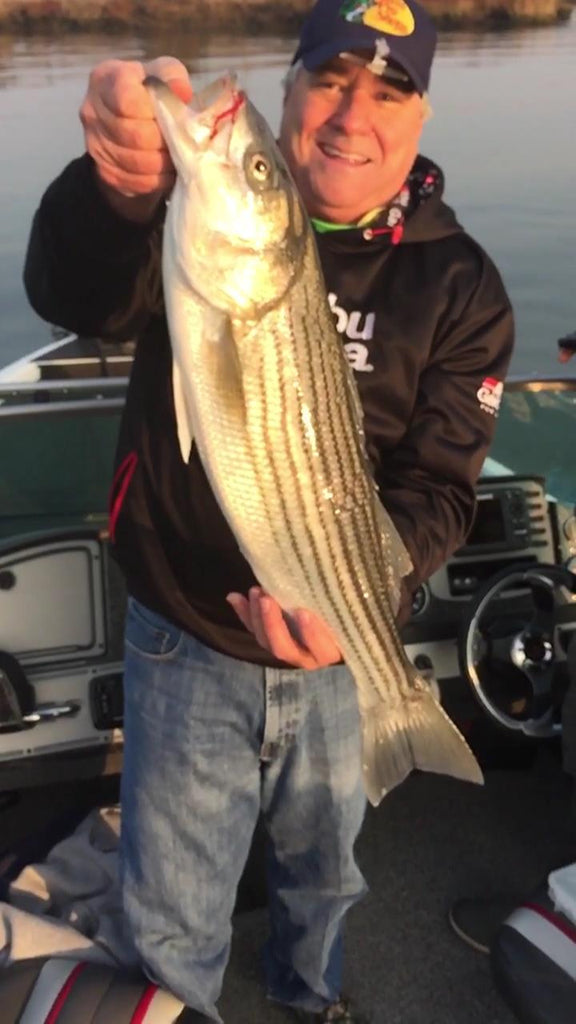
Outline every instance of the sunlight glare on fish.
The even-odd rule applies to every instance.
[[[314,424],[314,419],[312,411],[308,404],[303,404],[301,411],[301,422],[304,428],[304,435],[308,443],[309,451],[314,458],[318,458],[320,453],[319,451],[318,440]]]

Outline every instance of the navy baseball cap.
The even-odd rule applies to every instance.
[[[414,0],[317,0],[302,27],[299,44],[292,63],[300,61],[308,71],[314,70],[334,57],[352,55],[359,50],[371,51],[374,55],[365,65],[373,72],[392,79],[398,77],[397,68],[402,69],[417,92],[421,95],[428,90],[432,63],[436,45],[436,29],[428,12]]]

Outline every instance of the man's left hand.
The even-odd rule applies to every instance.
[[[310,611],[298,609],[288,618],[283,612],[279,604],[260,587],[252,587],[247,597],[238,593],[229,593],[226,598],[243,624],[255,637],[260,646],[269,651],[276,658],[296,667],[312,670],[329,666],[342,660],[342,655],[332,631],[320,617]]]

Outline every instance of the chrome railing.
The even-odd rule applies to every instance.
[[[0,381],[0,416],[42,416],[59,413],[73,413],[88,409],[93,412],[100,410],[103,412],[123,408],[128,380],[126,377],[96,378],[49,380],[21,383]]]

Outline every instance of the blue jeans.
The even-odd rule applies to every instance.
[[[261,811],[271,840],[268,865],[270,936],[264,955],[269,998],[311,1010],[320,1010],[340,995],[343,917],[367,889],[352,853],[366,807],[361,774],[359,715],[355,687],[347,669],[342,665],[312,672],[265,668],[224,656],[210,649],[157,614],[130,599],[126,628],[124,759],[122,786],[122,865],[125,909],[130,929],[147,973],[192,1007],[219,1022],[216,1006],[229,953],[235,895]]]

